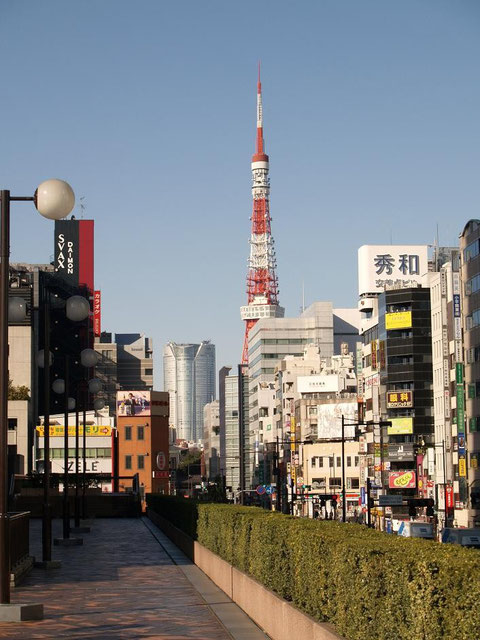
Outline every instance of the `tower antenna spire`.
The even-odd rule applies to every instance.
[[[245,335],[242,359],[242,364],[248,364],[248,340],[249,332],[259,318],[284,317],[284,310],[278,303],[278,282],[276,272],[276,258],[273,237],[271,233],[271,219],[269,211],[269,194],[270,190],[269,171],[269,158],[264,149],[263,128],[263,111],[259,61],[258,66],[257,99],[257,130],[255,152],[251,162],[253,207],[247,280],[247,305],[241,308],[241,316],[245,323]]]

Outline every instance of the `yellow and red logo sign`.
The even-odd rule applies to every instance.
[[[399,489],[416,488],[416,471],[400,471],[398,472],[391,472],[389,475],[389,488]]]
[[[91,436],[103,437],[112,436],[112,427],[108,425],[90,425],[86,424],[86,436],[90,437]],[[65,434],[64,425],[50,425],[50,437],[63,437]],[[35,427],[39,437],[44,437],[44,425]],[[75,436],[76,430],[75,426],[69,425],[68,428],[68,436]],[[83,425],[79,425],[79,435],[83,437]]]

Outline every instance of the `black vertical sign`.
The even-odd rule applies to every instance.
[[[79,280],[79,220],[61,220],[55,222],[55,245],[54,264],[55,272],[66,281],[73,286],[78,286]]]

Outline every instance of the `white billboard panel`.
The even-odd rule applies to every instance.
[[[363,245],[358,251],[358,273],[359,295],[382,292],[386,288],[428,286],[428,245]]]
[[[345,437],[349,438],[354,437],[355,431],[355,425],[351,423],[357,420],[357,402],[349,402],[339,399],[339,402],[317,405],[318,438],[341,438],[342,434],[341,423],[341,417],[344,416],[345,420]]]
[[[299,376],[297,379],[297,389],[299,393],[331,392],[337,392],[343,390],[340,386],[340,381],[338,375],[312,375],[310,376]]]

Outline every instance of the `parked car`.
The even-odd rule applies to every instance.
[[[421,522],[406,521],[402,521],[398,530],[398,535],[405,537],[414,537],[430,539],[434,539],[433,526],[431,523]]]
[[[480,548],[480,529],[472,528],[445,528],[442,532],[441,539],[442,543],[450,543],[459,544],[463,546],[475,548]]]

